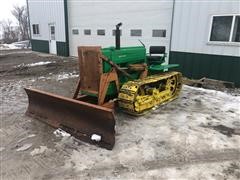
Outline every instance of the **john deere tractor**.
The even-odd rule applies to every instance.
[[[137,116],[142,115],[163,104],[171,101],[177,98],[180,92],[182,85],[182,77],[181,73],[173,71],[167,71],[171,68],[179,66],[175,64],[164,65],[166,55],[164,46],[151,46],[147,55],[145,45],[133,47],[120,47],[120,29],[121,23],[116,25],[115,47],[103,48],[99,46],[82,46],[78,47],[79,66],[79,78],[73,98],[64,97],[34,89],[26,88],[25,89],[29,99],[29,105],[26,114],[35,117],[56,128],[60,128],[70,133],[74,136],[84,141],[109,149],[113,148],[115,141],[115,119],[114,110],[117,108],[126,113]]]

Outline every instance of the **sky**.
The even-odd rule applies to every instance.
[[[1,0],[0,11],[0,21],[9,19],[15,24],[17,23],[16,19],[14,17],[11,13],[11,9],[12,10],[14,5],[26,5],[26,0]]]

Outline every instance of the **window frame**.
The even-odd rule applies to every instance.
[[[106,30],[104,29],[97,29],[97,36],[106,36]],[[100,31],[103,31],[104,33],[105,34],[101,34]]]
[[[166,38],[167,36],[167,30],[165,29],[152,29],[152,37],[155,38]],[[162,34],[165,36],[157,36],[155,35],[154,37],[154,30],[155,32],[158,31],[162,31]]]
[[[37,23],[33,24],[32,25],[32,32],[33,36],[39,36],[40,34],[40,28],[39,24],[35,24]],[[36,32],[37,29],[38,31],[37,33],[34,33],[34,30]],[[36,30],[36,25],[38,27]],[[35,26],[35,29],[34,28]]]
[[[92,34],[92,30],[90,29],[83,29],[83,32],[84,36],[91,36]],[[87,33],[85,32],[89,32],[89,34]]]
[[[233,34],[235,22],[236,16],[240,16],[240,14],[213,14],[215,15],[211,15],[211,18],[209,28],[208,39],[207,44],[223,45],[227,45],[240,46],[240,42],[236,42],[232,41]],[[213,22],[213,18],[216,17],[223,17],[225,16],[231,16],[233,17],[232,20],[230,33],[229,40],[227,41],[212,41],[210,40],[211,36]]]
[[[79,29],[77,28],[72,28],[72,35],[79,35]],[[77,31],[77,33],[74,33],[74,31]]]
[[[143,35],[143,30],[141,29],[130,29],[130,37],[142,37]],[[140,35],[135,35],[137,34],[133,35],[132,36],[133,31],[140,31]]]

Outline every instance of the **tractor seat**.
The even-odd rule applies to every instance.
[[[154,64],[161,64],[165,62],[165,56],[166,58],[165,50],[166,50],[165,46],[150,46],[149,51],[149,55],[147,57],[148,63],[149,65]]]
[[[147,56],[147,59],[150,64],[161,64],[165,61],[164,60],[163,56]]]

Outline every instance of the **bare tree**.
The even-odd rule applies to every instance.
[[[29,29],[28,24],[29,26],[28,21],[28,14],[26,6],[14,6],[12,12],[13,16],[17,19],[19,26],[19,28],[21,40],[25,40],[29,39]]]
[[[3,34],[3,42],[6,43],[10,43],[14,42],[18,40],[19,33],[18,29],[15,28],[17,27],[12,26],[12,21],[8,19],[7,21],[1,21],[0,24],[2,26]]]

